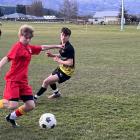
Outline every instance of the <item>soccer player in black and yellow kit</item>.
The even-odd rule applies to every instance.
[[[54,61],[58,63],[60,65],[44,80],[42,85],[38,92],[35,94],[34,98],[35,102],[47,89],[49,84],[53,91],[53,94],[47,97],[50,99],[55,98],[57,98],[61,96],[61,94],[59,90],[56,85],[56,82],[61,83],[65,82],[65,81],[70,79],[74,71],[75,67],[75,51],[73,47],[69,41],[70,36],[71,34],[71,30],[68,28],[65,27],[61,29],[60,39],[61,37],[61,43],[64,47],[59,51],[59,54],[53,54],[49,51],[47,52],[47,56],[50,57],[52,57]]]

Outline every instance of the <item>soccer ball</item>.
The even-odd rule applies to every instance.
[[[56,119],[54,115],[50,113],[44,113],[46,114],[42,114],[39,120],[39,125],[41,128],[48,129],[46,128],[51,129],[55,127],[57,122],[56,123]]]

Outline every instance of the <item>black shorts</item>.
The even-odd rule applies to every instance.
[[[29,100],[33,100],[33,95],[24,95],[19,98],[21,99],[17,98],[13,98],[9,100],[11,101],[16,101],[23,100],[21,101],[25,102]]]
[[[61,70],[60,68],[56,68],[52,73],[52,75],[58,74],[56,75],[60,78],[59,79],[58,83],[62,83],[65,82],[65,81],[70,79],[72,77],[67,75],[62,71]]]

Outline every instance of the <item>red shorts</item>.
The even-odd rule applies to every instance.
[[[8,100],[13,99],[20,99],[21,96],[25,96],[28,95],[26,96],[30,95],[34,95],[32,94],[32,90],[31,85],[30,87],[27,83],[23,83],[12,81],[6,81],[6,85],[5,86],[3,98]]]

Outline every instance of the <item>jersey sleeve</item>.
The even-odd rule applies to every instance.
[[[38,55],[41,51],[42,50],[41,46],[30,46],[32,51],[32,55]]]
[[[13,45],[11,49],[8,53],[7,56],[9,60],[11,60],[15,59],[18,53],[18,46],[17,45]]]

